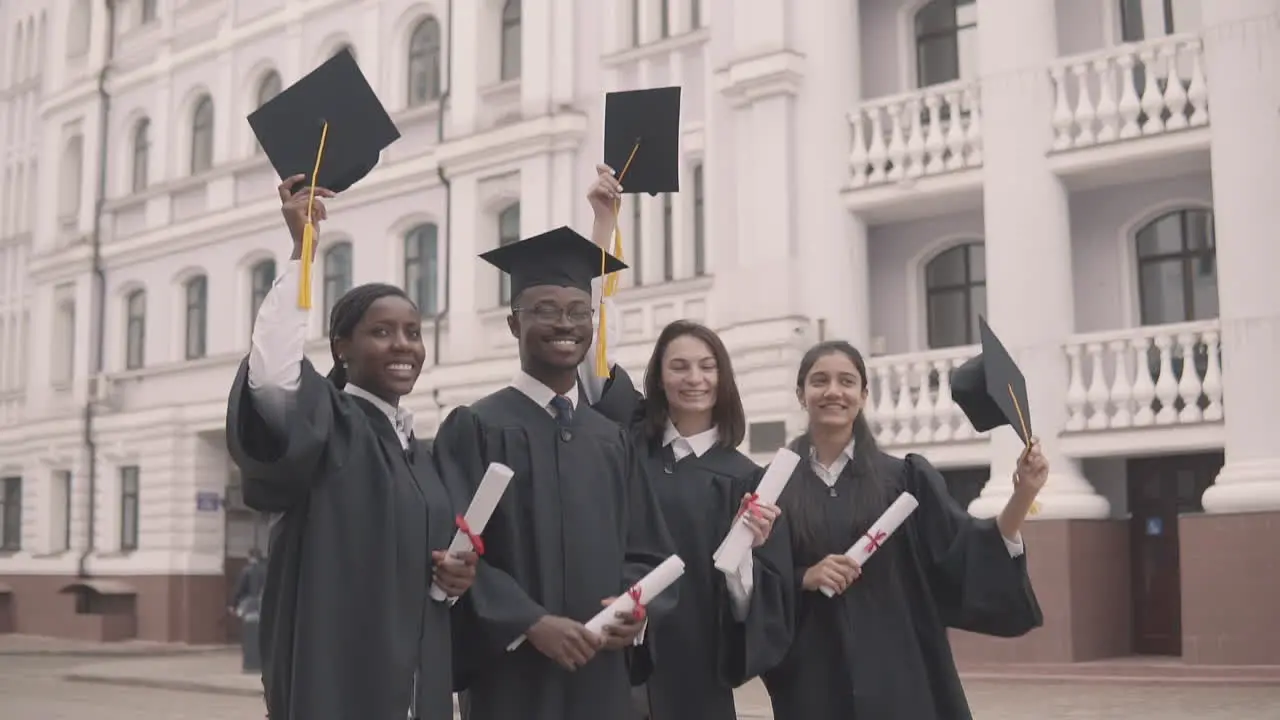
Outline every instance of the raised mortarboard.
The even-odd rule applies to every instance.
[[[306,174],[305,184],[310,184],[314,176],[317,186],[339,194],[363,179],[378,163],[382,151],[400,137],[400,133],[364,76],[350,50],[344,49],[250,114],[248,121],[274,168],[282,179],[297,174]],[[323,136],[323,162],[316,163]]]
[[[951,379],[952,397],[978,432],[984,432],[1003,425],[1010,425],[1028,448],[1031,444],[1031,426],[1025,378],[1006,349],[984,319],[980,316],[981,353],[954,370]]]
[[[604,163],[616,172],[625,193],[646,193],[679,192],[679,152],[681,87],[673,86],[650,89],[608,93],[605,102]]]
[[[601,248],[569,227],[563,226],[541,234],[480,254],[481,258],[509,275],[511,280],[511,298],[518,297],[526,288],[543,285],[578,288],[590,294],[592,280],[606,273],[616,272],[628,268],[624,262],[606,252],[603,271],[601,265]]]
[[[344,48],[310,73],[251,113],[247,119],[266,155],[281,178],[302,174],[306,177],[293,191],[309,185],[311,194],[302,246],[298,306],[308,310],[311,306],[311,268],[316,230],[310,216],[317,186],[340,194],[366,176],[378,163],[382,150],[400,137],[399,132],[362,73],[350,50]]]

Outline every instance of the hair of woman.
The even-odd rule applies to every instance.
[[[887,506],[887,490],[875,471],[878,448],[863,407],[854,420],[852,430],[854,450],[852,460],[843,472],[851,473],[852,491],[845,494],[844,500],[853,519],[855,535],[848,539],[848,543],[867,530]],[[788,518],[793,541],[797,547],[813,549],[822,547],[823,507],[815,493],[803,492],[802,487],[788,487],[780,501]],[[867,391],[868,382],[866,365],[861,353],[848,342],[836,340],[818,343],[809,349],[801,360],[795,384],[801,395],[814,365],[822,358],[834,354],[842,354],[851,361],[861,378],[861,391]],[[790,445],[806,464],[812,448],[811,434],[807,431]]]
[[[677,320],[667,325],[659,335],[647,367],[644,383],[645,405],[643,427],[646,437],[651,441],[661,441],[669,417],[670,406],[663,387],[662,376],[664,356],[670,344],[679,337],[690,336],[706,344],[716,361],[717,383],[715,403],[712,413],[713,422],[718,430],[718,445],[734,449],[743,442],[746,432],[745,413],[727,349],[716,333],[702,324],[686,320]]]
[[[386,283],[369,283],[353,288],[341,296],[335,303],[331,311],[329,321],[329,336],[333,366],[326,378],[341,390],[348,384],[348,378],[345,364],[339,359],[335,342],[340,339],[351,339],[357,325],[373,303],[384,297],[392,296],[401,297],[413,304],[409,297],[401,288]]]

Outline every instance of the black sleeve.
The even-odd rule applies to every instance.
[[[354,425],[342,404],[341,393],[304,358],[301,363],[300,387],[289,398],[286,415],[287,428],[271,428],[256,410],[248,385],[248,358],[241,363],[229,395],[226,422],[226,440],[229,454],[241,471],[246,505],[261,512],[283,512],[299,502],[323,476],[326,468],[342,466],[351,442]]]
[[[469,636],[462,645],[485,652],[505,652],[505,648],[547,613],[508,573],[486,562],[482,556],[477,568],[477,577],[471,588],[455,606],[453,617],[457,619],[460,633]],[[434,451],[438,471],[458,512],[465,512],[479,486],[489,462],[485,451],[482,426],[469,408],[461,407],[452,411],[441,426],[435,438]]]
[[[1043,616],[1027,572],[1025,553],[1013,558],[993,518],[974,518],[952,498],[940,473],[920,455],[910,455],[906,457],[905,486],[919,501],[914,525],[925,550],[931,593],[945,623],[951,627],[999,637],[1019,637],[1043,624]]]
[[[620,365],[613,365],[610,377],[606,382],[600,398],[592,407],[606,417],[624,428],[629,428],[642,420],[644,415],[644,398],[635,387],[628,373]]]

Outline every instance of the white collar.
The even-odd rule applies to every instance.
[[[343,391],[353,396],[361,398],[371,403],[385,415],[397,431],[403,431],[406,438],[413,433],[413,413],[402,406],[394,406],[383,399],[364,389],[348,382]]]
[[[700,457],[714,447],[719,439],[718,428],[713,426],[707,430],[688,437],[682,436],[672,422],[668,419],[662,445],[667,446],[678,440],[684,440],[692,451],[695,456]]]
[[[553,399],[559,394],[522,370],[512,379],[511,386],[527,396],[540,407],[548,409]],[[576,381],[573,386],[564,396],[569,400],[571,406],[576,410],[579,400],[579,393]]]
[[[851,439],[838,457],[828,466],[823,466],[829,470],[838,466],[842,469],[847,463],[853,459],[856,440]],[[822,466],[817,454],[816,447],[811,445],[809,451],[810,460],[814,465]]]

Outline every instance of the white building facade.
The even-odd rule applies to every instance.
[[[248,548],[266,543],[261,523],[242,507],[223,437],[226,395],[263,295],[289,252],[270,167],[243,117],[341,48],[348,45],[404,135],[363,182],[330,204],[314,283],[326,309],[347,287],[376,280],[404,285],[427,313],[428,367],[409,403],[427,432],[451,410],[507,383],[516,365],[500,277],[476,254],[560,224],[590,227],[584,194],[601,154],[604,92],[670,85],[683,87],[682,192],[625,199],[621,220],[630,264],[621,295],[624,365],[639,374],[661,327],[682,316],[712,325],[730,346],[751,425],[746,449],[762,460],[804,427],[793,392],[799,355],[819,338],[848,338],[868,355],[872,423],[886,451],[923,453],[945,470],[954,495],[977,515],[994,515],[1008,493],[1017,441],[1007,429],[976,435],[949,399],[948,371],[977,352],[976,316],[986,316],[1027,373],[1035,433],[1043,438],[1055,469],[1027,543],[1047,626],[1016,642],[956,636],[964,658],[1059,662],[1134,654],[1180,655],[1190,663],[1280,663],[1280,585],[1269,549],[1280,545],[1280,447],[1268,422],[1280,406],[1280,380],[1268,367],[1280,350],[1280,87],[1280,0],[292,0],[9,0],[0,10],[0,390],[0,631],[214,643],[226,638],[225,593]],[[330,362],[318,302],[310,354],[321,368]]]

